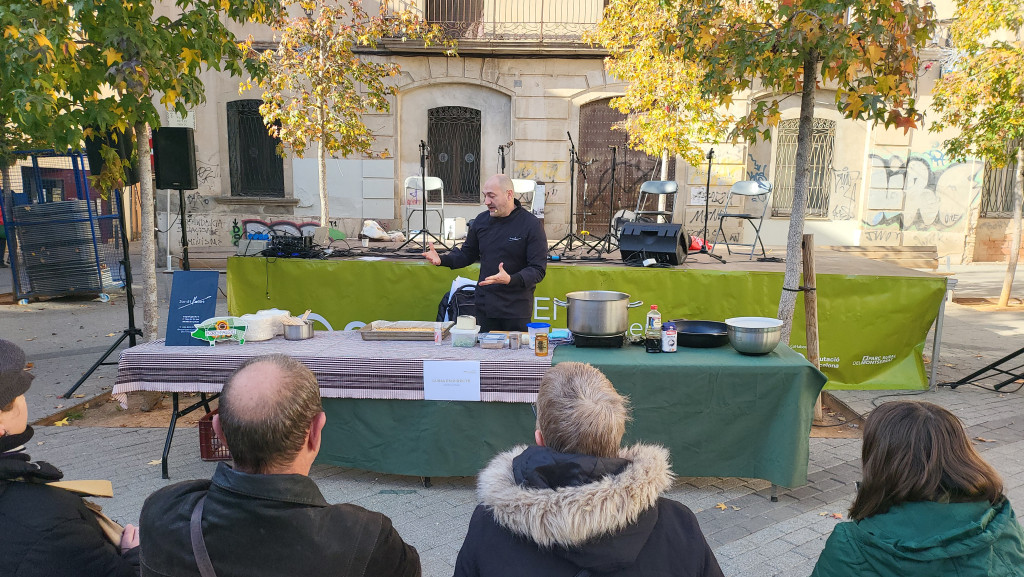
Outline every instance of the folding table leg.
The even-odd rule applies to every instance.
[[[777,485],[773,483],[771,486],[770,501],[773,502],[778,502],[778,485]]]
[[[168,456],[176,425],[176,422],[179,415],[179,397],[177,391],[172,394],[172,413],[161,461],[163,479],[169,479],[168,466]]]

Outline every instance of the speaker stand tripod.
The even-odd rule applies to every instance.
[[[116,361],[107,362],[107,358],[118,348],[125,339],[129,339],[129,347],[134,347],[137,343],[136,339],[143,336],[142,330],[136,327],[135,322],[134,308],[135,304],[132,286],[132,277],[127,232],[126,234],[122,197],[120,191],[115,192],[122,248],[122,258],[121,263],[124,268],[124,278],[126,294],[126,302],[128,309],[128,326],[119,337],[62,397],[66,399],[70,398],[77,389],[102,365],[117,365]]]
[[[713,148],[710,147],[706,157],[708,161],[707,178],[705,193],[705,205],[704,224],[700,250],[696,253],[707,255],[723,264],[726,262],[723,257],[716,255],[709,251],[707,246],[708,230],[710,187],[712,164],[714,153]]]
[[[415,249],[406,249],[410,252],[426,252],[428,249],[428,237],[432,239],[444,249],[448,249],[447,244],[431,232],[427,226],[427,193],[425,179],[425,162],[428,156],[428,148],[425,141],[421,140],[419,145],[420,161],[420,176],[421,196],[420,200],[421,224],[421,229],[416,236],[422,235],[421,247],[419,250]],[[414,238],[410,232],[410,238],[395,250],[400,251],[414,242]],[[441,227],[443,232],[444,223],[442,217]],[[444,195],[443,188],[441,194]]]

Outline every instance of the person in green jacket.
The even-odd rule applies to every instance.
[[[930,402],[888,402],[875,409],[865,422],[862,455],[863,480],[850,510],[850,521],[835,526],[816,564],[811,577],[909,577],[920,576],[995,577],[1024,576],[1024,532],[1004,494],[1001,477],[972,447],[958,419],[947,410]]]

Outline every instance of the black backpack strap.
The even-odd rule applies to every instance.
[[[204,495],[198,502],[193,510],[191,517],[190,526],[191,541],[193,552],[201,577],[217,577],[207,550],[201,527],[202,514],[206,495]]]

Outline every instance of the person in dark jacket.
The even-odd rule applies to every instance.
[[[182,577],[199,575],[201,553],[197,559],[191,534],[191,519],[196,518],[210,564],[218,577],[280,575],[359,577],[418,577],[422,571],[416,549],[405,544],[386,516],[349,504],[329,505],[308,473],[320,447],[322,430],[326,420],[315,375],[301,363],[282,354],[250,358],[227,380],[220,398],[219,414],[213,417],[214,432],[227,444],[234,461],[234,469],[221,462],[211,480],[188,481],[165,487],[148,497],[141,512],[142,576]]]
[[[108,540],[100,526],[95,513],[88,508],[81,497],[66,490],[44,484],[62,479],[64,473],[47,462],[32,462],[24,446],[33,436],[33,429],[27,425],[27,409],[24,394],[29,388],[33,376],[27,371],[24,353],[13,343],[0,339],[0,529],[0,574],[12,577],[47,577],[59,575],[73,575],[77,577],[134,577],[139,574],[138,533],[131,524],[126,527],[118,545]]]
[[[862,453],[863,480],[850,510],[851,521],[838,524],[827,541],[811,576],[821,577],[926,577],[952,575],[960,577],[1007,577],[1024,575],[1024,532],[1002,490],[1002,482],[997,472],[976,453],[957,418],[946,409],[930,403],[901,401],[882,404],[870,414],[865,424]]]
[[[559,363],[545,374],[538,392],[536,446],[515,448],[499,455],[478,475],[478,495],[482,502],[475,510],[453,574],[457,577],[484,577],[525,576],[538,577],[609,576],[669,576],[720,577],[723,573],[692,512],[683,504],[659,496],[673,485],[667,449],[643,444],[619,448],[628,416],[627,402],[600,371],[586,363]]]
[[[534,287],[545,277],[548,250],[546,237],[541,220],[522,207],[515,197],[511,179],[502,173],[488,179],[483,188],[485,204],[488,210],[479,214],[475,219],[462,246],[439,257],[432,243],[423,255],[432,264],[457,269],[480,261],[480,274],[475,296],[476,317],[482,332],[499,331],[525,331],[533,312]]]

